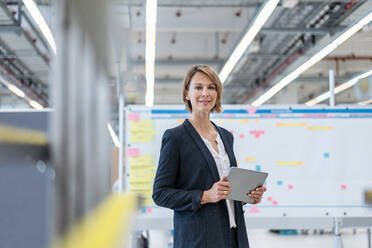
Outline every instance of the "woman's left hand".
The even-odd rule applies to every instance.
[[[251,204],[257,204],[261,202],[264,192],[268,189],[264,186],[260,186],[262,187],[258,187],[250,192],[250,193],[247,194],[253,201],[254,199],[254,203]]]

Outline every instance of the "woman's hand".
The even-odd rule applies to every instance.
[[[224,176],[221,180],[213,184],[213,186],[208,190],[204,191],[201,200],[201,205],[208,203],[215,203],[221,200],[227,199],[228,195],[230,195],[231,191],[231,186],[230,182],[226,181],[226,176]]]
[[[257,204],[261,202],[264,192],[268,189],[264,186],[260,186],[262,187],[257,187],[256,189],[251,191],[251,192],[247,194],[253,201],[254,199],[254,203],[251,204]]]

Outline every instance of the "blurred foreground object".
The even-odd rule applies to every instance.
[[[51,131],[52,157],[56,172],[55,233],[57,237],[63,237],[70,228],[77,223],[106,198],[110,191],[110,157],[109,134],[107,128],[109,106],[107,89],[108,81],[108,68],[110,60],[110,33],[113,27],[109,6],[112,1],[100,0],[62,0],[57,2],[57,28],[56,32],[57,54],[53,60],[52,96],[54,112],[52,116]],[[100,227],[100,231],[112,231],[108,226],[105,230]]]
[[[104,248],[125,247],[125,244],[131,229],[130,227],[134,210],[136,206],[135,198],[133,195],[127,196],[120,196],[114,194],[109,197],[91,213],[79,223],[69,230],[67,234],[54,248]]]
[[[371,204],[372,206],[372,189],[369,189],[365,191],[365,200],[366,204]]]

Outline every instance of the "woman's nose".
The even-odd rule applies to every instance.
[[[202,95],[205,96],[208,94],[207,89],[205,87],[202,92]]]

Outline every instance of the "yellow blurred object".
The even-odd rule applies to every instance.
[[[0,124],[0,142],[3,143],[24,144],[40,145],[44,145],[47,144],[47,136],[44,132],[36,130],[24,128],[15,127],[7,125]]]
[[[79,223],[71,228],[67,235],[57,242],[53,247],[56,248],[108,248],[125,247],[124,242],[126,242],[129,233],[131,229],[131,223],[134,213],[136,205],[136,198],[134,194],[120,196],[113,194],[108,197],[105,201],[90,213]]]
[[[365,193],[365,202],[368,204],[372,204],[372,189],[368,189],[370,190],[366,190]]]

